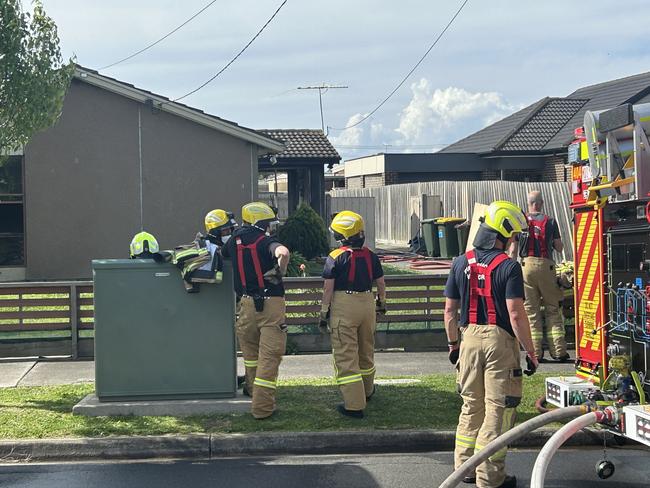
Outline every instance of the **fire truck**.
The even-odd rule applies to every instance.
[[[618,413],[615,423],[606,427],[616,434],[650,445],[650,406],[645,404],[650,395],[650,144],[650,104],[631,105],[627,104],[608,110],[586,112],[583,127],[576,130],[575,139],[569,147],[569,162],[571,166],[571,206],[573,213],[574,279],[576,349],[576,378],[548,378],[546,382],[546,402],[559,407],[576,405],[591,401],[599,405],[611,405]]]

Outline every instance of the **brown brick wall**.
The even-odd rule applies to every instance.
[[[370,188],[384,186],[384,174],[376,174],[374,175],[367,175],[363,176],[364,183],[363,186],[365,188]]]
[[[482,171],[481,176],[481,180],[498,180],[502,177],[499,170],[493,170],[487,169]]]
[[[350,177],[345,179],[345,187],[349,189],[352,189],[363,188],[363,176],[358,176],[354,177]]]
[[[565,167],[567,163],[567,155],[557,155],[550,157],[546,160],[542,177],[543,181],[555,182],[568,181],[568,172]]]

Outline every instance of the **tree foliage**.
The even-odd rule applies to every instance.
[[[280,228],[279,233],[280,241],[292,251],[300,252],[304,257],[309,260],[327,253],[329,249],[326,227],[321,217],[308,205],[302,204],[287,220],[285,224]]]
[[[53,20],[47,16],[40,1],[35,0],[33,13],[22,11],[21,0],[0,0],[0,151],[7,151],[24,146],[33,134],[52,125],[60,115],[64,97],[74,70],[74,64],[71,59],[64,65],[59,46],[59,40],[56,26]]]

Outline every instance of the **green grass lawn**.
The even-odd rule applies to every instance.
[[[96,418],[75,416],[71,414],[72,407],[86,395],[94,391],[93,384],[46,387],[0,388],[0,439],[19,438],[88,437],[118,435],[149,435],[203,433],[240,433],[270,431],[318,431],[396,429],[423,429],[427,428],[447,430],[455,428],[461,403],[455,391],[455,375],[429,375],[417,377],[421,383],[394,385],[379,385],[375,396],[368,405],[365,419],[359,420],[343,418],[333,410],[341,400],[338,390],[329,378],[281,381],[277,394],[278,412],[270,419],[256,421],[248,414],[215,415],[182,418],[168,417],[118,417]],[[518,421],[524,421],[536,415],[534,400],[543,394],[544,376],[536,375],[525,379],[524,400],[519,409]]]

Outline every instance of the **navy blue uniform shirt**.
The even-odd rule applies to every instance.
[[[497,325],[514,336],[506,304],[506,299],[524,298],[524,287],[522,270],[520,264],[513,260],[509,259],[500,264],[492,273],[492,294],[497,316]],[[461,255],[454,260],[446,285],[444,293],[445,297],[461,301],[459,325],[464,326],[469,325],[469,265],[466,255]],[[493,249],[489,250],[475,249],[475,255],[478,262],[488,264],[499,254],[504,251]],[[487,310],[482,297],[478,301],[478,324],[487,324]]]
[[[368,268],[366,260],[360,253],[355,253],[355,278],[350,287],[348,281],[351,253],[340,249],[336,249],[331,252],[326,261],[323,272],[322,277],[326,279],[335,279],[334,291],[352,291],[363,292],[370,291],[375,280],[384,276],[383,270],[379,259],[376,254],[369,250],[371,260],[372,276],[368,276]]]

